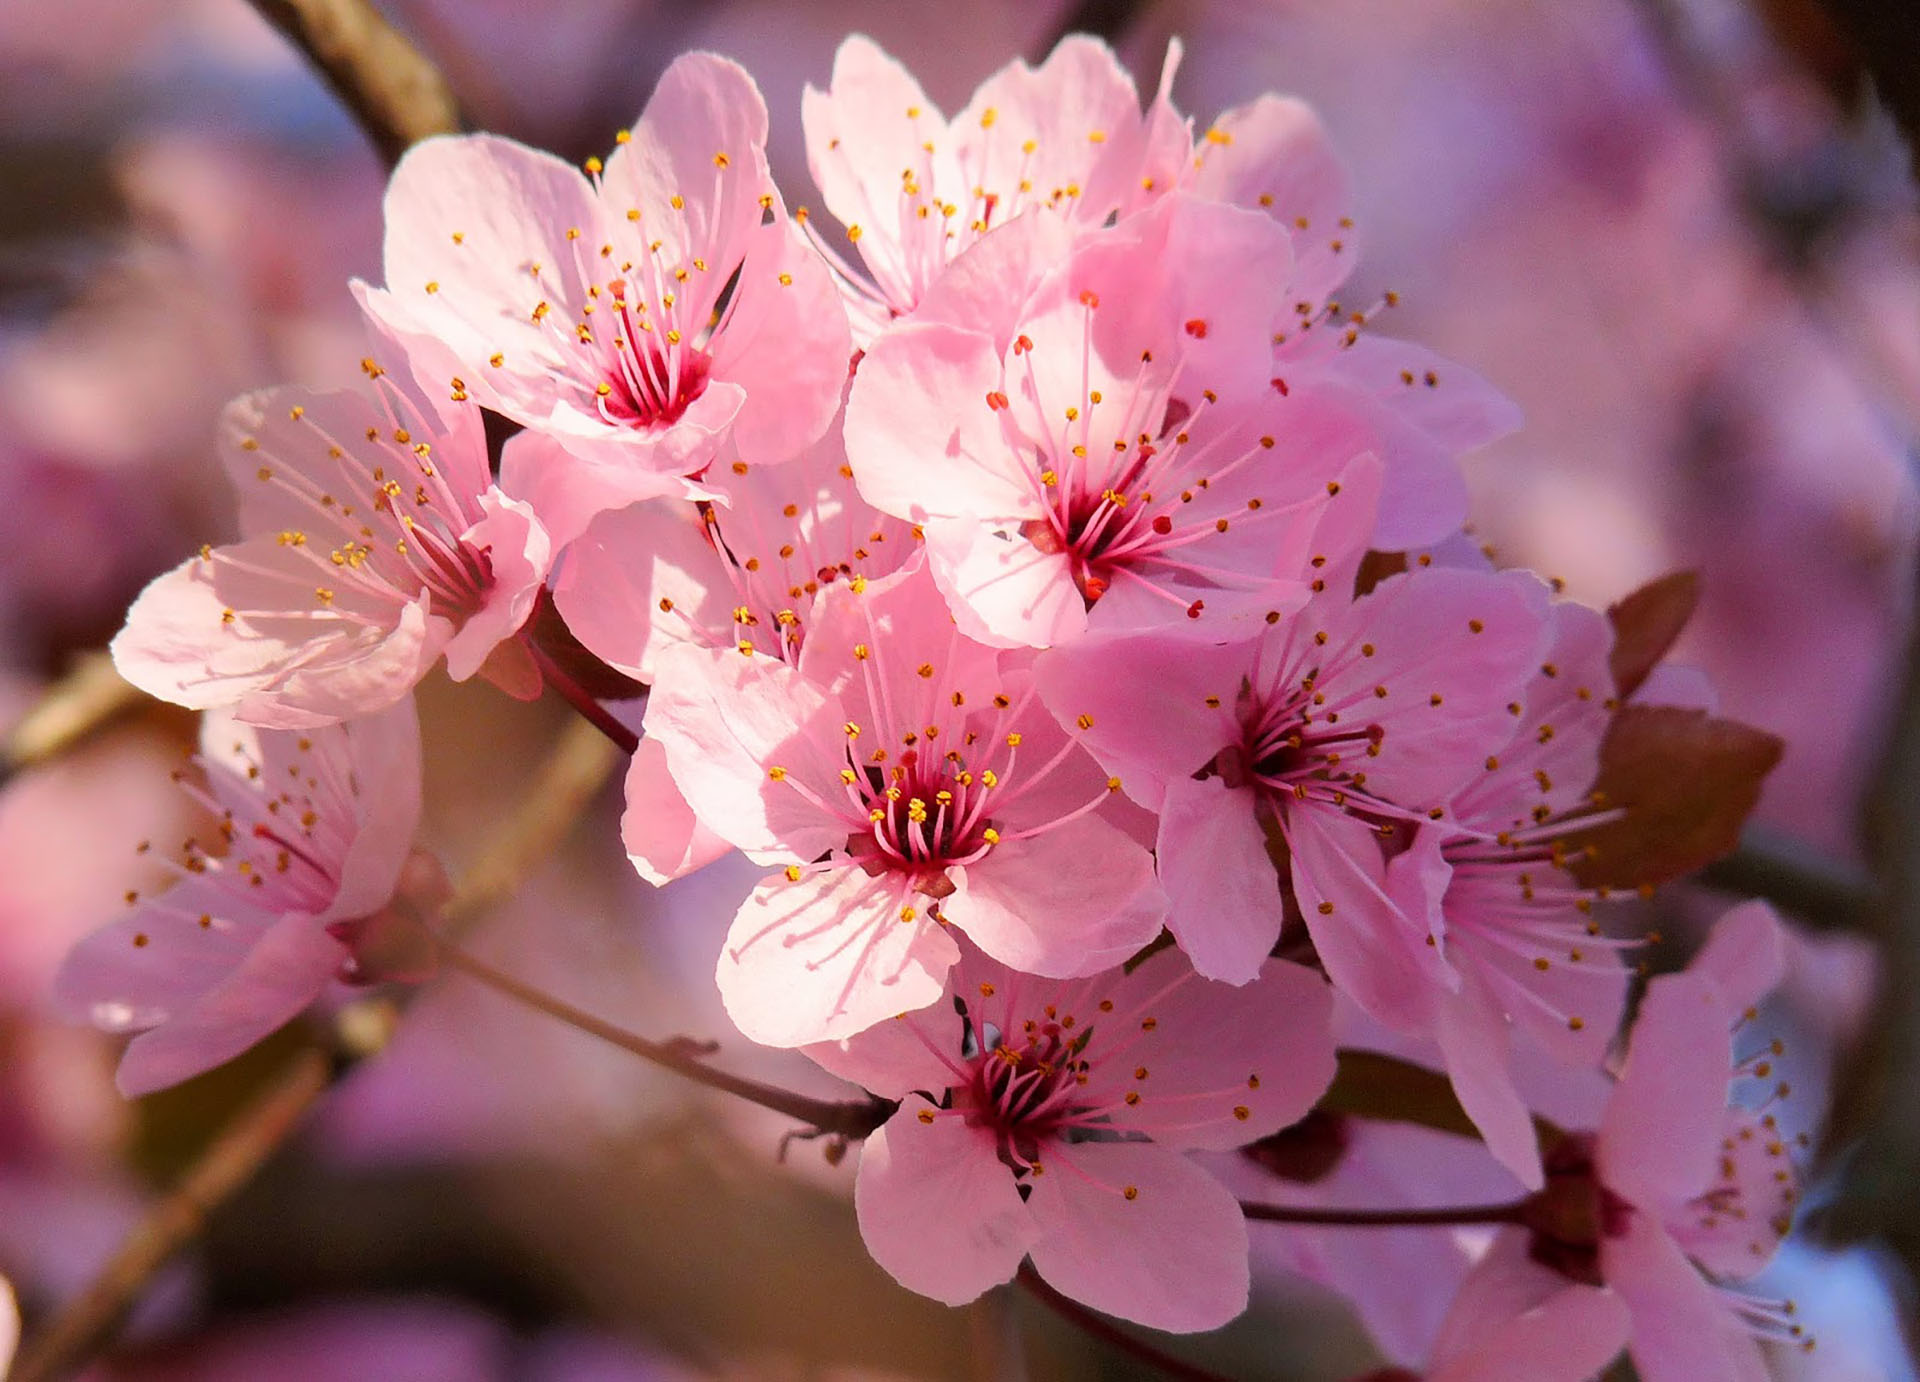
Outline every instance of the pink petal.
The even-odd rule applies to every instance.
[[[690,503],[670,499],[637,504],[599,515],[568,548],[553,584],[554,600],[570,631],[603,662],[644,681],[654,681],[653,654],[664,643],[701,642],[696,631],[725,627],[730,620],[726,571],[697,509]]]
[[[1686,972],[1653,979],[1640,1006],[1620,1080],[1603,1114],[1595,1158],[1602,1180],[1638,1205],[1654,1212],[1690,1200],[1705,1188],[1717,1165],[1732,1059],[1729,1018],[1712,981]]]
[[[383,712],[350,720],[335,729],[321,729],[308,737],[314,756],[325,755],[330,761],[330,776],[342,783],[355,830],[345,854],[338,864],[339,886],[332,903],[319,918],[322,922],[358,919],[387,906],[414,846],[422,806],[421,751],[417,713],[410,697]],[[263,754],[264,778],[285,778],[278,753]],[[217,720],[210,719],[205,732],[218,735]],[[274,736],[263,736],[263,744],[273,745]]]
[[[1304,1117],[1332,1083],[1336,1061],[1331,1025],[1332,992],[1323,978],[1302,966],[1271,959],[1252,982],[1233,987],[1194,976],[1168,986],[1181,961],[1169,956],[1149,959],[1129,974],[1116,975],[1100,989],[1115,1004],[1113,1013],[1096,1019],[1097,1025],[1117,1024],[1132,1053],[1124,1064],[1151,1071],[1146,1080],[1134,1080],[1126,1069],[1119,1082],[1140,1096],[1135,1104],[1115,1099],[1112,1123],[1146,1133],[1155,1143],[1177,1149],[1231,1149],[1272,1134]],[[1096,1067],[1096,1078],[1107,1075],[1107,1068]]]
[[[901,170],[920,166],[924,142],[945,133],[945,122],[910,72],[865,35],[856,33],[845,38],[836,50],[829,87],[825,92],[809,84],[803,93],[801,111],[809,170],[828,210],[845,225],[890,225],[890,218],[879,211],[898,199]]]
[[[1069,641],[1086,628],[1088,616],[1084,600],[1073,580],[1070,561],[1065,553],[1044,553],[1023,537],[967,519],[935,519],[924,525],[929,565],[961,631],[988,645],[1045,647]]]
[[[828,1071],[884,1097],[903,1099],[915,1089],[936,1094],[971,1076],[959,1063],[963,1031],[962,1021],[949,1004],[942,1003],[898,1015],[841,1040],[803,1047],[805,1054]],[[963,988],[962,973],[968,983],[983,968],[1006,973],[974,952],[963,950],[961,960],[950,979],[950,988]]]
[[[1792,1220],[1800,1188],[1791,1153],[1780,1132],[1746,1109],[1731,1108],[1726,1112],[1718,1173],[1704,1197],[1667,1213],[1664,1226],[1686,1256],[1721,1279],[1743,1280],[1754,1276],[1771,1262]]]
[[[279,921],[261,936],[237,965],[221,973],[214,984],[168,1012],[165,1021],[130,1042],[116,1075],[116,1083],[125,1096],[136,1097],[173,1084],[226,1062],[294,1018],[330,984],[347,952],[311,918],[297,915]]]
[[[1539,1190],[1544,1184],[1537,1137],[1529,1109],[1516,1086],[1511,1069],[1511,1041],[1505,1012],[1483,985],[1472,967],[1462,966],[1460,990],[1435,995],[1435,1031],[1455,1093],[1494,1156],[1516,1176],[1528,1190]]]
[[[1249,1291],[1247,1227],[1236,1200],[1217,1180],[1176,1152],[1147,1143],[1087,1143],[1048,1148],[1028,1206],[1042,1236],[1029,1249],[1035,1268],[1057,1290],[1099,1311],[1154,1328],[1177,1332],[1207,1331],[1225,1324],[1246,1309]]]
[[[379,293],[367,293],[366,306],[381,318],[437,337],[462,359],[479,363],[500,352],[502,366],[471,369],[465,377],[475,396],[526,423],[537,423],[549,413],[556,394],[546,372],[571,363],[557,337],[530,316],[537,301],[556,291],[569,301],[585,301],[587,281],[566,231],[577,227],[588,244],[604,241],[599,203],[585,177],[576,168],[548,154],[495,135],[428,138],[407,150],[390,181],[385,203],[385,279],[390,306]],[[540,263],[548,288],[526,272],[528,263]]]
[[[900,913],[907,900],[893,879],[873,878],[849,864],[791,880],[778,873],[762,881],[736,914],[719,961],[716,980],[730,1017],[747,1037],[768,1046],[793,1047],[848,1037],[900,1013],[925,1007],[941,998],[946,973],[958,957],[958,946],[921,906],[916,921],[903,923]]]
[[[909,323],[886,334],[863,359],[847,403],[845,430],[847,453],[863,498],[880,510],[917,523],[935,515],[962,515],[1005,519],[1038,518],[1043,513],[1019,459],[1008,447],[988,395],[1001,389],[1001,362],[992,340],[981,333],[942,325]]]
[[[1285,912],[1279,879],[1258,818],[1256,794],[1250,789],[1229,789],[1217,776],[1198,781],[1186,776],[1169,780],[1161,803],[1157,855],[1161,879],[1170,900],[1167,923],[1197,971],[1209,978],[1243,985],[1256,977],[1281,933]]]
[[[838,702],[789,667],[727,649],[709,650],[680,646],[661,651],[644,722],[645,734],[659,741],[674,780],[696,816],[708,828],[743,850],[807,861],[845,843],[849,829],[788,784],[769,775],[777,767],[833,799],[841,763],[828,757],[829,746],[837,751],[845,716]]]
[[[457,682],[472,676],[498,644],[514,636],[526,622],[546,576],[551,556],[550,541],[530,507],[490,487],[477,499],[484,516],[461,536],[467,548],[487,552],[493,579],[485,604],[449,640],[445,649],[448,676]]]
[[[1068,257],[1075,235],[1068,222],[1037,207],[995,228],[964,251],[936,277],[921,298],[912,318],[917,322],[940,323],[985,333],[993,340],[995,351],[1003,355],[1010,345],[1029,295],[1050,269]]]
[[[911,1098],[899,1113],[864,1143],[855,1190],[855,1209],[862,1237],[873,1258],[907,1289],[958,1306],[1011,1279],[1040,1231],[1028,1206],[1021,1201],[1011,1172],[998,1161],[992,1134],[968,1127],[963,1119],[944,1115],[925,1123],[917,1116],[924,1102]]]
[[[1707,941],[1688,966],[1688,972],[1712,980],[1719,989],[1730,1026],[1781,983],[1785,973],[1787,936],[1778,917],[1766,902],[1752,901],[1730,908],[1715,924]]]
[[[1627,1343],[1630,1326],[1626,1305],[1612,1292],[1573,1283],[1528,1259],[1525,1231],[1504,1229],[1457,1294],[1434,1349],[1431,1382],[1585,1382],[1602,1371]]]
[[[1358,257],[1358,237],[1351,225],[1340,224],[1354,209],[1350,181],[1316,114],[1302,101],[1269,94],[1223,113],[1197,148],[1198,167],[1189,184],[1197,194],[1264,212],[1290,231],[1297,257],[1290,288],[1298,299],[1319,303],[1344,281]]]
[[[621,838],[632,864],[643,879],[660,887],[727,854],[733,846],[703,825],[680,793],[669,771],[664,751],[657,738],[643,737],[632,758],[625,780],[626,806],[621,819]]]
[[[1121,831],[1093,817],[1084,817],[1028,839],[1006,839],[976,863],[949,871],[956,890],[941,910],[983,950],[1001,962],[1030,973],[1060,977],[1094,973],[1125,960],[1159,934],[1166,911],[1165,899],[1155,882],[1150,856]]]
[[[1603,1239],[1601,1263],[1608,1285],[1621,1296],[1632,1316],[1631,1359],[1644,1382],[1763,1382],[1770,1376],[1728,1307],[1652,1216],[1635,1212],[1622,1236]]]

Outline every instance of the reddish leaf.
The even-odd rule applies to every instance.
[[[1621,809],[1625,815],[1567,839],[1567,850],[1575,874],[1585,886],[1624,888],[1657,885],[1687,874],[1733,851],[1743,823],[1757,802],[1763,780],[1779,759],[1784,744],[1776,736],[1738,722],[1714,718],[1699,709],[1658,706],[1626,706],[1614,716],[1603,746],[1594,802],[1603,809]]]
[[[1356,573],[1355,596],[1363,596],[1369,593],[1384,579],[1407,571],[1409,564],[1405,553],[1370,550],[1363,557]]]
[[[1614,632],[1614,644],[1609,659],[1617,694],[1623,701],[1637,689],[1671,648],[1696,608],[1699,592],[1698,572],[1685,570],[1674,572],[1647,583],[1610,607],[1608,613]]]

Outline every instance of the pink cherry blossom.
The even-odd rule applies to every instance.
[[[402,340],[375,328],[379,358],[363,361],[367,391],[274,388],[236,399],[221,418],[220,453],[239,496],[242,540],[202,552],[150,584],[133,606],[112,650],[122,676],[155,696],[196,709],[230,707],[242,721],[283,730],[311,727],[381,710],[404,698],[443,654],[455,680],[482,673],[517,696],[537,695],[540,678],[525,650],[511,640],[526,620],[547,570],[551,543],[532,510],[492,485],[480,409],[467,394],[415,376],[412,366],[435,359],[429,343]]]
[[[1776,1115],[1727,1103],[1729,1076],[1758,1078],[1771,1088],[1772,1043],[1736,1061],[1734,1038],[1763,992],[1779,980],[1785,943],[1777,922],[1763,903],[1748,903],[1729,912],[1687,972],[1654,979],[1641,1005],[1624,1065],[1595,1134],[1568,1134],[1547,1157],[1547,1186],[1524,1228],[1505,1229],[1464,1286],[1436,1348],[1443,1357],[1475,1356],[1492,1341],[1530,1377],[1573,1381],[1591,1372],[1563,1350],[1576,1337],[1597,1357],[1625,1346],[1646,1382],[1763,1382],[1768,1375],[1755,1336],[1805,1343],[1790,1303],[1764,1301],[1716,1284],[1751,1277],[1767,1264],[1788,1229],[1798,1183]],[[1598,1307],[1591,1292],[1608,1294],[1624,1309]],[[1591,1291],[1568,1292],[1569,1280]]]
[[[220,853],[189,840],[174,885],[152,897],[132,896],[129,913],[76,945],[56,980],[57,998],[74,1017],[113,1032],[137,1032],[121,1063],[117,1082],[130,1097],[164,1087],[229,1060],[294,1017],[337,978],[356,974],[353,941],[364,924],[379,918],[400,894],[431,894],[438,870],[412,847],[421,804],[419,732],[412,701],[408,698],[375,715],[301,733],[255,729],[226,714],[207,715],[199,757],[204,789],[181,777],[183,789],[215,816]]]
[[[1264,366],[1264,343],[1292,257],[1284,233],[1260,216],[1187,198],[1170,198],[1120,229],[1084,243],[1033,294],[1010,341],[939,321],[895,326],[864,358],[849,398],[845,444],[861,492],[876,508],[924,526],[932,567],[965,633],[999,645],[1051,646],[1086,632],[1172,625],[1222,634],[1214,625],[1303,604],[1317,570],[1350,569],[1367,543],[1377,485],[1370,434],[1353,409],[1334,399],[1275,391]]]
[[[1186,130],[1143,115],[1132,79],[1104,43],[1081,34],[1064,38],[1037,69],[1017,60],[986,79],[960,114],[947,121],[907,70],[862,34],[841,43],[827,91],[808,86],[801,105],[809,165],[829,211],[841,222],[865,272],[838,256],[816,231],[814,237],[833,264],[860,346],[868,346],[892,320],[913,314],[952,262],[1022,218],[1049,220],[1067,231],[1097,229],[1171,182],[1186,144]],[[1030,283],[1001,281],[1000,292],[1017,298]]]
[[[1087,743],[1141,804],[1159,812],[1159,873],[1171,899],[1168,924],[1202,975],[1237,982],[1250,980],[1281,934],[1287,910],[1272,858],[1284,846],[1291,888],[1319,956],[1335,984],[1389,1024],[1427,1010],[1433,985],[1446,986],[1430,856],[1405,851],[1389,861],[1381,845],[1405,824],[1444,821],[1447,802],[1512,733],[1512,704],[1539,658],[1545,623],[1544,590],[1532,577],[1431,568],[1391,578],[1358,600],[1328,589],[1294,617],[1278,617],[1257,641],[1202,648],[1140,636],[1093,641],[1047,654],[1036,669],[1050,707],[1067,721],[1087,723]]]
[[[842,1037],[936,1000],[958,950],[946,927],[955,925],[994,957],[1040,974],[1081,975],[1121,961],[1159,933],[1164,908],[1146,849],[1098,814],[1119,785],[1045,712],[1020,661],[965,639],[954,627],[922,561],[889,576],[837,582],[819,595],[797,665],[757,654],[679,646],[660,651],[644,729],[660,746],[667,776],[696,823],[762,863],[783,866],[757,888],[735,917],[719,964],[718,983],[731,1017],[754,1040],[783,1047]],[[630,795],[629,813],[647,811],[647,803]]]
[[[955,1305],[1013,1277],[1024,1258],[1056,1289],[1101,1311],[1164,1330],[1214,1329],[1246,1308],[1248,1232],[1234,1195],[1182,1153],[1239,1146],[1302,1118],[1329,1085],[1334,1071],[1329,989],[1316,974],[1283,961],[1268,961],[1257,979],[1238,989],[1200,979],[1176,954],[1155,955],[1129,973],[1120,968],[1063,983],[1014,972],[966,947],[951,974],[952,1009],[944,1002],[808,1052],[828,1068],[902,1104],[864,1146],[854,1198],[861,1232],[874,1258],[907,1288]]]
[[[599,510],[679,491],[727,446],[756,464],[786,460],[818,437],[837,411],[852,349],[845,317],[827,269],[788,221],[766,166],[767,111],[751,78],[735,64],[709,54],[689,54],[672,63],[637,124],[605,162],[589,161],[591,178],[550,155],[490,134],[429,139],[413,147],[396,170],[386,201],[385,290],[366,294],[370,311],[433,333],[453,352],[464,389],[532,430],[509,446],[502,473],[507,490],[529,501],[561,545],[572,539]]]
[[[736,460],[728,468],[731,495],[725,506],[666,497],[599,515],[569,548],[554,587],[555,600],[569,627],[587,648],[613,667],[652,682],[656,649],[674,645],[738,649],[797,663],[815,596],[838,580],[891,573],[919,551],[910,526],[870,508],[855,491],[836,427],[798,461],[764,469]],[[722,855],[730,846],[699,823],[675,788],[658,742],[646,740],[633,757],[628,774],[629,808],[622,834],[635,867],[649,882],[665,883]]]
[[[1359,261],[1351,182],[1316,113],[1296,99],[1269,94],[1225,112],[1197,142],[1180,186],[1197,195],[1264,212],[1290,231],[1295,259],[1287,310],[1274,326],[1272,374],[1290,387],[1334,388],[1364,407],[1378,436],[1385,476],[1374,546],[1397,551],[1438,541],[1467,518],[1467,493],[1456,458],[1518,429],[1519,409],[1475,373],[1416,344],[1379,336],[1377,317],[1399,301],[1391,291],[1365,310],[1344,307],[1335,295]]]

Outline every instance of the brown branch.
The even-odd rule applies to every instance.
[[[430,136],[460,130],[461,121],[455,100],[442,74],[366,0],[252,0],[257,11],[303,52],[358,121],[387,164],[392,167],[409,146]]]
[[[619,1027],[519,979],[451,945],[441,945],[440,960],[514,1000],[704,1086],[726,1092],[804,1123],[821,1135],[856,1140],[868,1136],[891,1116],[897,1104],[873,1097],[850,1101],[826,1101],[709,1067],[700,1056],[706,1047],[680,1038],[658,1043]]]
[[[1249,1220],[1309,1226],[1346,1227],[1424,1227],[1522,1223],[1529,1203],[1525,1200],[1491,1205],[1405,1209],[1355,1209],[1288,1206],[1242,1202],[1241,1209]]]
[[[78,1368],[110,1339],[152,1275],[200,1233],[208,1216],[254,1176],[288,1136],[331,1082],[331,1060],[316,1046],[300,1051],[276,1080],[236,1116],[174,1190],[156,1204],[79,1298],[70,1303],[37,1339],[11,1375],[13,1382],[49,1382]]]
[[[1146,1364],[1163,1375],[1189,1382],[1229,1382],[1223,1376],[1171,1355],[1059,1292],[1045,1281],[1029,1264],[1023,1263],[1016,1278],[1020,1284],[1045,1305],[1084,1331],[1130,1357]]]
[[[143,695],[119,676],[106,652],[85,653],[66,676],[54,683],[0,743],[0,783],[19,771],[43,764],[72,748],[88,736],[144,703]]]
[[[1876,923],[1880,902],[1876,885],[1865,871],[1829,858],[1799,840],[1763,828],[1748,827],[1736,852],[1708,866],[1694,876],[1696,882],[1717,890],[1765,900],[1817,930],[1870,931]]]

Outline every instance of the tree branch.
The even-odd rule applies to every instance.
[[[1875,924],[1880,904],[1876,884],[1864,871],[1826,857],[1803,842],[1774,831],[1750,826],[1742,835],[1740,846],[1733,854],[1706,867],[1694,879],[1713,889],[1764,899],[1818,930],[1870,931]]]
[[[37,766],[62,754],[99,729],[143,703],[145,696],[118,675],[109,656],[104,651],[84,654],[63,678],[53,684],[0,742],[0,785],[20,771]]]
[[[1423,1227],[1521,1223],[1528,1204],[1525,1200],[1491,1205],[1405,1209],[1355,1209],[1288,1206],[1242,1202],[1241,1209],[1249,1220],[1313,1226],[1346,1227]]]
[[[1020,1284],[1045,1305],[1084,1331],[1130,1357],[1145,1363],[1166,1376],[1189,1382],[1230,1382],[1225,1377],[1176,1357],[1114,1324],[1102,1316],[1064,1295],[1043,1280],[1029,1264],[1023,1263],[1016,1277]]]
[[[252,0],[257,11],[306,55],[361,125],[390,168],[410,145],[430,136],[460,130],[461,122],[455,100],[441,73],[366,0]]]
[[[313,1047],[300,1051],[280,1076],[232,1121],[173,1191],[156,1203],[81,1296],[66,1306],[11,1373],[14,1382],[49,1382],[77,1368],[107,1342],[154,1273],[200,1233],[208,1216],[254,1175],[288,1137],[331,1082],[331,1060],[323,1050]]]
[[[451,945],[443,944],[438,954],[445,963],[516,1001],[704,1086],[726,1092],[809,1125],[820,1134],[856,1140],[868,1136],[891,1116],[897,1106],[893,1101],[874,1098],[838,1102],[817,1099],[707,1066],[699,1053],[705,1048],[680,1038],[658,1043],[619,1027],[519,979]]]

